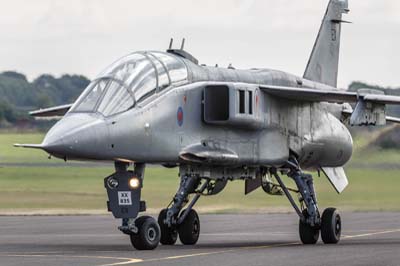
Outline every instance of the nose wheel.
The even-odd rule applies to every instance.
[[[135,220],[135,225],[139,232],[130,234],[130,239],[133,246],[138,250],[151,250],[155,249],[160,241],[161,235],[161,231],[159,226],[156,220],[149,216],[141,216]]]

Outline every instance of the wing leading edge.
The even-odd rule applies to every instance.
[[[354,92],[327,90],[320,90],[308,88],[282,87],[284,86],[260,86],[260,89],[266,93],[274,96],[291,100],[296,100],[314,102],[332,102],[336,103],[351,102],[357,102],[358,94]],[[399,104],[400,102],[400,96],[399,98]]]
[[[362,93],[345,91],[337,90],[321,90],[309,88],[283,87],[284,86],[260,86],[260,89],[266,93],[278,97],[293,100],[307,101],[314,102],[321,102],[344,103],[357,102],[361,100],[368,102],[373,102],[379,104],[400,104],[400,97],[398,96],[378,94],[379,91],[371,91],[375,94],[365,94],[363,89]]]

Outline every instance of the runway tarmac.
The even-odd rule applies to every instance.
[[[117,231],[118,221],[109,216],[28,216],[0,217],[0,266],[17,265],[63,265],[190,265],[214,265],[218,266],[233,265],[241,266],[254,265],[280,265],[284,266],[295,265],[357,265],[400,266],[400,213],[384,213],[342,213],[343,235],[339,245],[325,245],[320,242],[312,247],[299,244],[297,217],[292,214],[201,215],[201,236],[198,244],[194,246],[184,246],[179,243],[174,246],[159,246],[155,251],[136,251],[131,246],[128,237]]]

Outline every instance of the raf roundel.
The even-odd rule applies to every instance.
[[[183,111],[182,107],[179,107],[177,113],[177,122],[179,126],[182,126],[183,124]]]

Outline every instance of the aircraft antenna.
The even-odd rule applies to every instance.
[[[170,39],[169,49],[172,49],[173,42],[173,38]]]
[[[172,47],[173,43],[173,39],[171,38],[169,49],[166,51],[169,53],[174,54],[178,56],[182,57],[198,65],[198,63],[199,63],[197,59],[189,53],[185,51],[184,52],[185,38],[182,39],[182,41],[180,49],[173,49]]]
[[[181,45],[181,50],[184,50],[185,41],[185,37],[184,39],[183,37]]]

